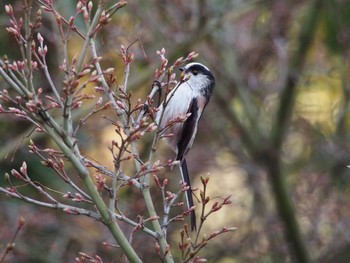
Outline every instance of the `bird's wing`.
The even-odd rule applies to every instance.
[[[191,148],[195,135],[196,135],[197,129],[198,120],[200,116],[199,107],[197,98],[193,98],[189,106],[187,113],[191,113],[191,114],[184,123],[182,129],[180,138],[182,139],[177,143],[177,160],[178,160],[182,161],[190,148]]]

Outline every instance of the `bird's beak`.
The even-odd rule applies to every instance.
[[[185,71],[185,68],[184,67],[180,67],[179,69],[181,72]]]

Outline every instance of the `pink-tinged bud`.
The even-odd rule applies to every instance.
[[[169,180],[167,179],[169,178],[165,178],[163,181],[163,187],[167,185]]]
[[[20,19],[18,21],[18,28],[21,29],[23,25],[23,19],[21,16]]]
[[[205,177],[201,176],[201,181],[203,185],[207,185],[209,181],[209,177]]]
[[[83,15],[85,22],[88,22],[89,21],[89,17],[90,17],[88,12],[86,8],[87,7],[83,7]]]
[[[62,196],[65,198],[70,199],[74,198],[73,197],[72,194],[69,192],[68,192]]]
[[[157,125],[154,123],[152,123],[147,127],[146,132],[153,132],[153,131],[157,130]]]
[[[83,4],[81,1],[79,1],[76,6],[76,9],[77,13],[81,13],[82,12]]]
[[[33,144],[29,144],[28,147],[30,150],[29,152],[32,153],[36,153],[37,151],[37,147]]]
[[[176,74],[174,73],[172,74],[171,74],[170,78],[170,82],[174,82],[176,77]]]
[[[60,169],[64,168],[64,162],[62,158],[59,158],[59,163],[58,163],[60,168],[62,168]]]
[[[25,68],[25,62],[23,61],[17,61],[19,71],[20,70],[24,70]]]
[[[40,96],[42,94],[43,90],[41,87],[39,87],[38,92],[38,96]]]
[[[31,47],[32,51],[35,51],[36,49],[36,44],[34,40],[32,40],[31,43]]]
[[[175,160],[168,165],[173,166],[175,166],[179,164],[181,162],[179,160]]]
[[[165,49],[163,48],[162,47],[161,51],[156,50],[158,51],[156,51],[157,55],[158,55],[164,56],[165,52]]]
[[[74,15],[73,17],[72,15],[69,20],[69,27],[72,27],[74,23],[75,19]]]
[[[160,250],[160,246],[157,241],[155,244],[155,249],[157,254],[160,255],[161,249]]]
[[[40,22],[42,18],[42,12],[41,8],[39,8],[36,14],[36,18],[37,22]]]
[[[12,193],[17,193],[17,189],[15,187],[11,187],[6,189]],[[6,173],[5,175],[5,180],[6,178]]]
[[[103,59],[102,58],[101,56],[94,58],[92,62],[94,64],[99,62]]]
[[[92,78],[96,78],[97,74],[97,71],[95,70],[93,70],[90,75],[90,82]]]
[[[75,202],[80,202],[84,201],[84,199],[82,195],[78,193],[75,193],[75,195],[76,197],[71,200]]]
[[[44,132],[42,128],[38,127],[34,130],[39,133],[40,133]]]
[[[73,104],[72,109],[77,109],[81,107],[83,103],[82,101],[77,101],[77,102]]]
[[[165,138],[171,138],[175,135],[172,133],[168,133],[170,134],[166,134],[161,137]]]
[[[134,57],[135,57],[133,52],[128,52],[127,63],[131,63],[134,59]]]
[[[76,212],[69,208],[64,208],[63,211],[68,214],[76,214]]]
[[[102,103],[103,99],[101,96],[96,103],[96,106],[100,106]]]
[[[4,178],[5,176],[5,181],[7,181],[7,183],[10,179],[10,175],[7,173],[5,173]]]
[[[183,213],[183,216],[187,216],[194,210],[196,206],[193,206],[191,207]]]
[[[154,216],[149,217],[149,221],[154,221],[159,219],[159,216],[154,215]]]
[[[23,180],[23,178],[19,172],[14,169],[12,169],[11,172],[12,175],[16,178],[20,180]]]
[[[40,33],[38,33],[37,36],[37,38],[40,44],[41,43],[42,44],[44,40],[44,39]]]
[[[22,227],[25,223],[26,219],[25,221],[25,218],[22,216],[21,215],[18,221],[18,227]]]
[[[119,100],[116,101],[116,102],[118,106],[119,107],[123,109],[125,109],[124,104]]]
[[[191,188],[185,183],[181,181],[181,191],[184,192],[185,192]]]
[[[10,34],[15,36],[15,37],[19,36],[19,33],[15,28],[11,27],[6,27],[6,31]]]
[[[88,4],[88,10],[91,11],[93,6],[93,5],[92,1],[89,1]]]
[[[38,108],[37,109],[37,104],[33,101],[31,100],[29,101],[25,104],[27,109],[31,112],[37,112]]]
[[[133,109],[136,111],[141,109],[144,108],[144,104],[139,104]]]
[[[215,202],[212,207],[211,210],[213,212],[215,212],[221,209],[222,207],[222,205],[219,205],[218,202]]]
[[[170,245],[168,244],[167,243],[164,255],[166,256],[169,252],[170,250]]]
[[[130,179],[127,183],[128,185],[132,186],[136,185],[136,181],[134,179]]]
[[[5,9],[6,13],[10,16],[13,16],[13,9],[11,5],[5,5]]]
[[[208,262],[207,261],[207,259],[196,257],[193,262],[196,263]]]
[[[184,58],[182,57],[179,58],[175,61],[174,66],[179,66],[180,65]]]
[[[9,68],[12,70],[17,71],[18,69],[18,67],[16,61],[14,61],[12,65],[9,65]]]
[[[32,69],[33,70],[37,69],[37,67],[38,63],[36,61],[32,61],[31,65]]]
[[[101,14],[102,21],[103,20],[107,19],[106,18],[106,12],[104,9]]]
[[[154,181],[156,182],[157,186],[161,188],[162,187],[159,180],[158,176],[154,174],[153,177]]]
[[[114,67],[113,69],[112,67],[107,69],[102,73],[107,74],[113,74],[114,72]]]
[[[98,86],[94,87],[94,90],[99,93],[104,93],[105,91],[103,87],[101,86]]]
[[[25,161],[22,163],[22,165],[20,169],[21,173],[25,175],[27,175],[27,165]]]
[[[155,77],[155,79],[157,79],[161,76],[162,72],[158,69],[157,68],[154,75]]]
[[[12,112],[10,113],[19,114],[22,112],[18,109],[13,107],[12,107],[7,108]]]
[[[59,104],[56,102],[51,102],[47,107],[48,111],[50,109],[57,108],[61,108],[60,104]]]
[[[179,207],[184,205],[184,202],[178,202],[172,205],[174,206],[178,206]]]
[[[104,178],[102,174],[100,174],[96,176],[95,177],[97,184],[98,191],[99,189],[100,191],[104,189],[105,181],[106,183],[106,178]]]
[[[39,46],[38,51],[39,55],[43,57],[44,57],[44,53],[42,48],[40,47]]]
[[[197,57],[198,57],[198,53],[194,52],[191,52],[187,57],[188,60],[191,60]]]
[[[95,260],[93,260],[97,263],[103,263],[103,262],[100,256],[96,255],[95,256]]]
[[[40,6],[41,9],[43,9],[48,12],[51,12],[53,10],[49,7],[45,6]]]
[[[231,199],[230,201],[231,195],[230,195],[226,197],[223,202],[224,205],[227,205],[232,203]]]
[[[67,66],[65,58],[63,61],[63,64],[59,66],[59,69],[63,71],[66,71],[67,70]]]
[[[140,169],[142,171],[144,171],[148,169],[149,162],[148,161],[142,165]]]
[[[89,73],[90,73],[91,70],[87,68],[88,69],[84,69],[78,76],[79,78],[83,77]]]
[[[171,191],[168,191],[166,192],[167,196],[165,199],[166,202],[168,202],[174,198],[175,196],[175,194],[170,192]]]

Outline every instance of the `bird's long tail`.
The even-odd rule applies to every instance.
[[[180,171],[182,178],[183,182],[185,182],[189,188],[186,192],[186,200],[188,209],[194,206],[194,205],[191,186],[186,161],[184,158],[181,162],[180,167]],[[196,230],[196,215],[194,210],[192,210],[190,215],[191,225],[191,229],[192,231]]]

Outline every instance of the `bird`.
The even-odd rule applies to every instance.
[[[214,89],[215,84],[215,80],[214,76],[207,66],[197,62],[191,62],[179,68],[183,75],[183,81],[180,81],[166,97],[164,102],[160,105],[156,117],[156,121],[160,129],[164,129],[163,133],[171,134],[173,136],[166,136],[169,144],[176,155],[176,159],[179,163],[180,173],[182,178],[182,182],[186,183],[188,189],[186,192],[186,201],[188,209],[194,206],[190,179],[185,158],[191,148],[197,133],[198,128],[198,124],[203,112],[209,101]],[[192,231],[196,230],[196,215],[194,210],[192,210],[190,216]],[[185,118],[185,122],[173,121],[180,117]]]

